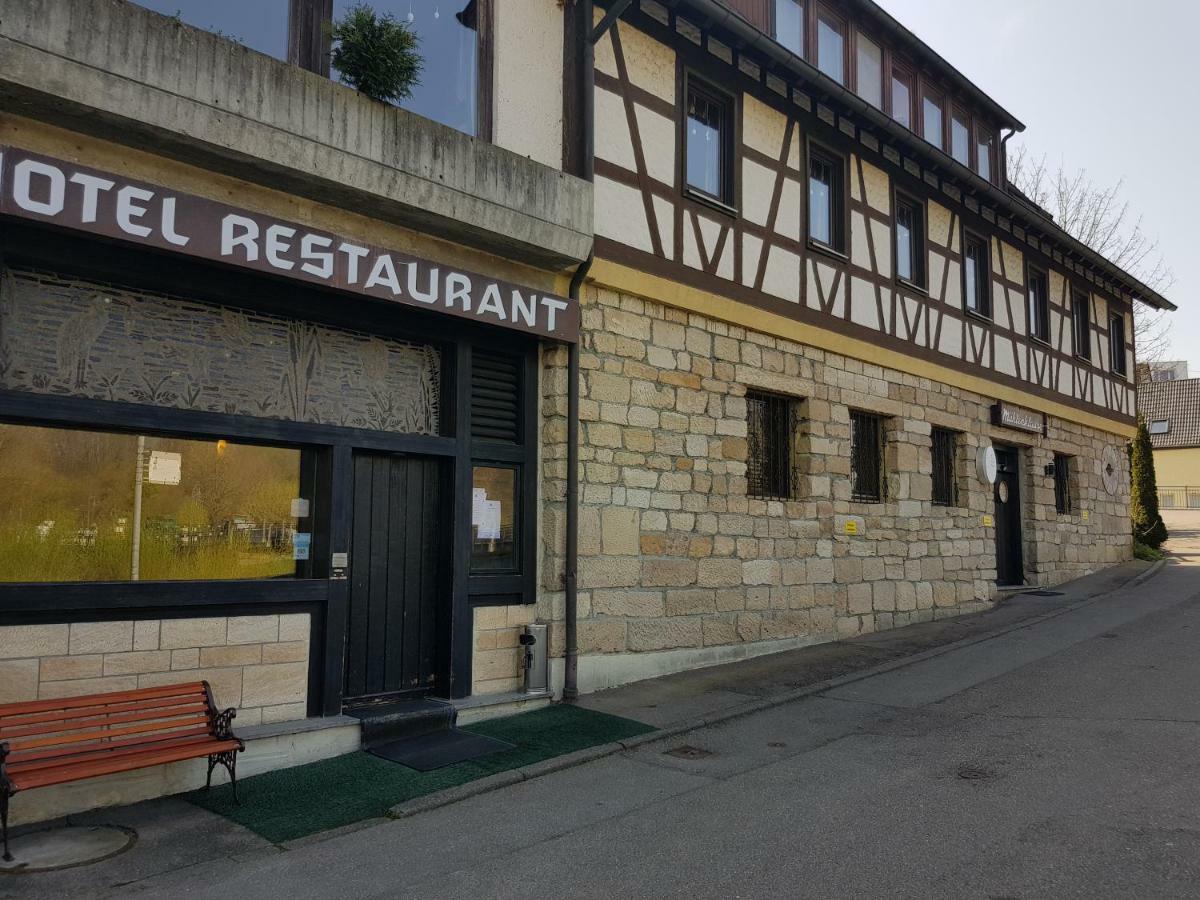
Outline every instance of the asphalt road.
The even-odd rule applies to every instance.
[[[502,790],[408,819],[377,825],[280,853],[254,853],[167,871],[124,887],[121,897],[303,898],[682,897],[1158,898],[1200,895],[1200,537],[1174,543],[1181,555],[1150,580],[1037,624],[805,700]]]

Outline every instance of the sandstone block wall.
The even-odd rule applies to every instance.
[[[1105,445],[1124,446],[1118,436],[1052,417],[1046,437],[990,426],[990,397],[590,285],[583,307],[579,637],[581,655],[628,654],[687,649],[698,651],[772,641],[847,637],[982,608],[994,600],[996,575],[992,488],[976,477],[974,460],[981,445],[994,441],[1021,447],[1025,564],[1029,584],[1053,584],[1130,557],[1127,486],[1110,496],[1103,487],[1099,461]],[[565,469],[565,352],[551,349],[544,356],[542,621],[562,620]],[[767,390],[794,398],[798,415],[793,441],[794,500],[764,500],[748,496],[746,390]],[[850,411],[855,409],[884,416],[886,501],[872,504],[851,500]],[[957,431],[957,506],[934,506],[932,497],[931,429],[937,426]],[[1043,470],[1056,451],[1075,456],[1075,509],[1070,516],[1055,513],[1053,481]],[[552,650],[562,652],[562,629],[555,629]]]
[[[238,727],[306,718],[310,621],[309,614],[277,615],[0,626],[0,703],[127,690],[188,681],[209,680],[218,707],[238,707]]]
[[[535,621],[536,607],[529,605],[510,606],[483,606],[474,609],[474,649],[472,663],[472,695],[504,693],[524,689],[524,673],[521,667],[523,651],[518,642],[524,626]]]

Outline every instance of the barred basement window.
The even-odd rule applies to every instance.
[[[1068,514],[1072,512],[1071,457],[1060,454],[1054,454],[1054,480],[1056,509],[1059,514]]]
[[[885,495],[883,472],[883,417],[851,410],[851,467],[852,499],[866,502],[881,502]]]
[[[748,439],[747,492],[752,497],[776,499],[790,499],[793,495],[792,458],[792,441],[795,419],[795,401],[783,396],[758,392],[747,392]]]
[[[932,432],[932,504],[940,506],[956,506],[956,457],[957,433],[946,429],[934,428]]]

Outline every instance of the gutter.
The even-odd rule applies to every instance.
[[[891,141],[908,148],[923,159],[937,153],[932,168],[949,171],[971,194],[987,196],[988,202],[1013,218],[1026,223],[1028,231],[1045,233],[1044,223],[1034,221],[1027,210],[1001,188],[987,181],[934,147],[787,49],[743,18],[720,0],[665,0],[672,8],[687,7],[696,13],[704,26],[722,28],[734,36],[739,50],[752,49],[762,54],[774,65],[799,77],[815,90],[818,99],[830,98],[847,107],[889,137]],[[1122,285],[1142,303],[1160,309],[1174,311],[1176,306],[1140,281],[1055,225],[1053,238],[1074,254]],[[1024,130],[1024,125],[1014,121],[1011,136]]]

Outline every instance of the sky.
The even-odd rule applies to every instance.
[[[1200,139],[1200,80],[1195,69],[1200,21],[1200,2],[1186,0],[1028,0],[879,0],[879,4],[1023,123],[1027,130],[1011,139],[1008,147],[1024,143],[1035,156],[1046,155],[1053,169],[1061,162],[1070,171],[1085,169],[1095,184],[1107,186],[1123,180],[1133,216],[1141,216],[1144,231],[1157,242],[1176,280],[1163,294],[1180,308],[1170,316],[1170,347],[1166,359],[1188,359],[1192,377],[1200,377],[1200,164],[1195,160]]]

